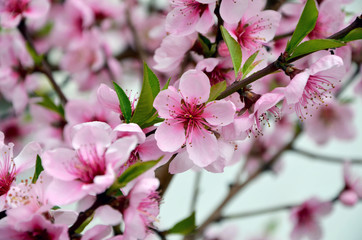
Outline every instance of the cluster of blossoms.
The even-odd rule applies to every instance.
[[[338,98],[344,88],[347,74],[359,81],[355,88],[355,93],[361,95],[362,80],[357,77],[361,68],[361,41],[329,40],[327,47],[316,47],[302,54],[287,51],[291,41],[286,41],[296,29],[305,5],[314,5],[318,14],[313,26],[296,45],[314,40],[321,42],[348,25],[342,8],[350,2],[346,0],[302,0],[279,5],[267,0],[171,0],[164,6],[157,1],[115,0],[0,0],[0,154],[0,239],[103,239],[126,240],[166,238],[168,234],[191,234],[191,238],[216,239],[231,239],[236,237],[236,229],[230,226],[220,233],[210,228],[186,226],[187,230],[179,229],[185,222],[165,231],[160,229],[158,216],[163,202],[162,198],[172,175],[190,170],[220,173],[227,167],[243,162],[243,174],[251,181],[260,173],[269,170],[279,173],[281,150],[290,150],[295,139],[302,130],[317,144],[325,144],[332,138],[339,140],[353,140],[356,136],[355,126],[351,122],[354,116],[349,103]],[[298,206],[290,207],[293,226],[290,237],[294,240],[306,237],[312,240],[322,239],[320,218],[330,213],[335,202],[353,207],[362,197],[362,183],[351,172],[351,163],[344,164],[344,186],[333,200],[323,201],[314,196]],[[357,29],[361,29],[361,17],[357,17]],[[237,181],[230,191],[243,185]],[[134,79],[142,79],[142,66],[144,70],[143,83]],[[70,210],[66,209],[68,204],[76,205]],[[142,90],[132,92],[142,84]],[[255,239],[270,239],[264,235]],[[223,219],[218,215],[212,222]]]

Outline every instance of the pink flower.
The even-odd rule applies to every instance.
[[[323,105],[317,109],[311,109],[309,113],[311,117],[306,119],[305,123],[306,131],[309,137],[316,141],[319,144],[325,144],[329,140],[330,140],[334,137],[338,139],[345,140],[353,139],[356,135],[356,127],[353,123],[354,115],[352,109],[346,104],[342,104],[332,99],[325,100],[325,105]]]
[[[345,186],[339,197],[339,199],[343,204],[347,206],[351,206],[355,205],[358,201],[358,200],[362,198],[362,183],[360,178],[355,176],[351,170],[351,166],[350,162],[346,161],[344,164],[343,170]]]
[[[291,234],[291,240],[298,240],[305,236],[312,240],[316,240],[321,239],[322,235],[322,231],[319,222],[320,218],[330,213],[332,209],[332,206],[330,202],[322,202],[316,198],[312,198],[301,205],[292,209],[291,212],[291,220],[294,224],[293,230]]]
[[[248,7],[248,4],[249,0],[223,0],[220,5],[220,14],[223,20],[227,23],[237,23],[240,19],[240,17],[244,14]]]
[[[17,26],[20,22],[22,17],[25,17],[31,19],[36,19],[41,17],[45,17],[49,9],[50,5],[48,0],[2,0],[0,3],[0,17],[1,21],[0,22],[2,27],[8,28],[12,28]]]
[[[0,227],[0,240],[6,240],[10,239],[15,240],[23,240],[40,239],[61,240],[65,240],[69,239],[67,228],[65,225],[60,225],[52,224],[50,221],[46,220],[44,216],[38,214],[34,214],[31,218],[24,221],[18,224],[5,224]]]
[[[200,167],[204,167],[215,161],[219,155],[216,136],[210,131],[213,127],[220,126],[224,126],[232,122],[235,114],[235,107],[231,102],[223,100],[206,103],[209,97],[210,89],[210,83],[208,77],[202,72],[195,70],[189,70],[180,77],[179,91],[172,87],[159,93],[154,102],[154,106],[157,110],[160,117],[165,118],[165,120],[157,129],[155,135],[157,144],[162,151],[173,152],[181,148],[183,144],[186,144],[186,148],[190,158],[194,164]]]
[[[4,134],[0,131],[0,210],[8,207],[6,204],[6,198],[7,194],[14,182],[17,175],[22,172],[34,166],[35,165],[36,157],[40,152],[41,148],[39,144],[33,142],[26,145],[19,155],[14,158],[13,155],[13,148],[14,144],[10,143],[7,145],[4,144]]]
[[[184,36],[192,33],[196,31],[205,34],[208,30],[214,23],[214,17],[213,13],[215,8],[215,4],[216,0],[170,0],[171,4],[174,8],[172,11],[168,13],[166,20],[166,31],[170,32],[171,34]]]
[[[42,157],[44,170],[55,179],[50,183],[49,192],[49,201],[54,204],[67,204],[78,200],[88,195],[93,195],[104,192],[108,187],[112,185],[121,166],[128,159],[130,154],[137,144],[137,139],[134,137],[125,137],[114,141],[115,134],[107,123],[100,122],[90,122],[74,126],[71,136],[73,149],[60,148],[45,152]]]
[[[284,90],[286,101],[290,108],[294,108],[300,119],[306,119],[308,105],[317,107],[324,103],[324,101],[329,95],[331,89],[334,88],[335,84],[339,82],[343,76],[345,71],[342,60],[339,56],[329,55],[324,57],[323,57],[302,72],[295,76]]]
[[[202,71],[207,75],[210,80],[210,84],[213,85],[223,81],[226,80],[227,83],[230,84],[234,81],[234,73],[228,70],[232,67],[227,65],[226,59],[218,58],[206,58],[197,63],[196,70],[198,70]]]
[[[138,181],[127,196],[128,206],[123,212],[124,224],[125,222],[124,240],[139,239],[145,239],[149,232],[148,227],[152,226],[153,222],[157,221],[157,217],[159,213],[159,209],[160,197],[157,191],[156,191],[159,185],[158,179],[154,178],[145,178]]]

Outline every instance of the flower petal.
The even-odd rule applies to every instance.
[[[298,74],[293,78],[289,84],[285,89],[285,97],[289,105],[292,104],[298,103],[303,94],[304,89],[308,80],[310,75],[305,71]]]
[[[63,148],[59,148],[54,150],[48,151],[42,154],[42,164],[44,168],[45,171],[50,175],[58,179],[66,181],[70,181],[76,179],[77,177],[78,176],[72,174],[68,171],[67,166],[72,159],[76,158],[76,154],[74,150]]]
[[[195,103],[194,100],[198,104],[204,103],[208,100],[210,92],[210,82],[207,76],[207,75],[200,71],[194,70],[189,70],[182,75],[180,81],[180,90],[186,102],[191,103]]]
[[[180,109],[181,107],[181,99],[182,99],[179,93],[178,94],[174,88],[170,88],[162,91],[157,95],[155,99],[153,104],[154,108],[158,111],[159,116],[163,118],[173,118],[172,113],[173,109]]]
[[[232,24],[234,23],[238,23],[246,10],[248,6],[248,0],[224,0],[221,2],[220,9],[220,14],[223,20],[228,23]]]
[[[236,109],[233,103],[229,101],[221,100],[219,101],[215,101],[208,104],[205,109],[203,115],[204,119],[209,123],[215,126],[225,126],[233,122]]]
[[[155,138],[157,142],[158,147],[163,151],[169,152],[173,152],[179,149],[185,142],[186,136],[185,138],[185,133],[184,124],[182,123],[176,123],[171,121],[167,121],[163,123],[162,123],[157,129],[155,133]]]

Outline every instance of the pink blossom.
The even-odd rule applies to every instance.
[[[168,13],[166,20],[166,31],[170,32],[171,34],[184,36],[192,33],[196,31],[202,33],[206,33],[208,30],[214,23],[213,13],[215,8],[215,4],[216,0],[170,0],[171,4],[174,8],[172,11]]]
[[[23,17],[31,19],[35,19],[45,17],[49,9],[50,5],[48,0],[2,0],[0,3],[0,10],[1,26],[7,28],[12,28],[17,26],[20,22]]]
[[[311,240],[317,240],[321,239],[322,235],[322,230],[319,224],[320,218],[330,213],[332,209],[332,206],[330,202],[322,202],[316,198],[312,198],[308,200],[301,205],[292,209],[291,212],[291,220],[294,224],[293,230],[291,234],[291,240],[297,240],[302,239],[303,235],[307,237]]]
[[[213,127],[220,126],[224,126],[232,122],[235,111],[235,107],[231,102],[223,100],[207,103],[210,91],[210,83],[208,77],[202,72],[195,70],[189,70],[180,77],[179,91],[172,87],[159,93],[154,102],[154,106],[158,112],[159,116],[166,119],[157,129],[155,135],[158,147],[163,151],[170,152],[176,151],[186,144],[186,148],[191,160],[199,167],[204,167],[210,164],[216,160],[218,155],[217,139],[214,134],[210,131]]]
[[[10,239],[17,240],[45,239],[56,240],[65,240],[69,239],[67,228],[65,225],[59,225],[53,224],[43,216],[38,214],[36,214],[22,222],[18,224],[5,224],[0,227],[0,240],[6,240]]]
[[[34,166],[35,165],[36,157],[40,152],[41,148],[40,145],[34,142],[27,144],[18,156],[14,158],[13,155],[13,148],[14,144],[10,143],[7,145],[4,144],[4,133],[0,132],[0,192],[0,210],[8,207],[5,203],[7,194],[14,182],[18,174]]]
[[[302,72],[298,74],[291,80],[290,84],[284,90],[286,102],[290,108],[294,108],[300,119],[305,119],[308,114],[308,106],[317,107],[324,104],[325,99],[329,97],[330,91],[342,78],[345,71],[342,60],[339,56],[329,55],[324,57],[323,57]]]
[[[138,181],[127,196],[128,206],[123,212],[124,224],[125,222],[124,240],[139,239],[145,239],[149,232],[148,227],[152,227],[154,222],[157,221],[157,217],[159,213],[160,196],[157,191],[156,191],[159,185],[158,179],[154,178],[145,178]]]
[[[227,23],[237,23],[240,19],[240,18],[245,12],[248,8],[248,4],[249,0],[223,0],[220,5],[220,14],[223,20]]]
[[[196,70],[202,71],[207,75],[210,80],[210,84],[213,85],[223,81],[226,80],[227,83],[230,84],[234,81],[234,73],[231,71],[229,71],[230,67],[227,63],[226,59],[218,58],[208,58],[201,60],[196,66]]]
[[[325,144],[329,140],[330,140],[334,137],[338,139],[344,140],[348,140],[353,139],[356,135],[356,127],[353,123],[354,115],[352,109],[346,104],[342,104],[332,99],[327,99],[323,105],[317,109],[312,108],[309,112],[311,117],[307,118],[305,122],[306,132],[311,139],[315,140],[319,144]]]
[[[137,144],[137,139],[134,137],[125,137],[114,141],[115,137],[114,133],[108,124],[101,122],[90,122],[74,126],[71,135],[72,145],[74,149],[60,148],[45,152],[42,156],[43,164],[45,171],[54,178],[49,187],[49,201],[54,204],[67,204],[81,199],[89,194],[92,195],[104,192],[108,187],[112,185],[121,166],[128,159],[130,154]]]
[[[360,178],[355,176],[351,170],[351,163],[347,161],[346,160],[343,167],[343,171],[345,186],[339,197],[339,199],[343,204],[347,206],[351,206],[355,205],[358,201],[358,200],[362,198],[362,183]]]

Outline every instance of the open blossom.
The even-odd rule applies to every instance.
[[[137,139],[132,136],[119,139],[114,142],[115,134],[107,123],[100,122],[91,122],[76,125],[73,129],[71,136],[73,149],[59,148],[46,152],[42,155],[43,165],[46,172],[54,178],[48,189],[49,193],[49,201],[54,204],[67,204],[79,200],[88,195],[94,195],[105,191],[108,187],[112,185],[121,166],[129,158],[130,154],[137,144]]]
[[[167,16],[166,21],[166,30],[172,34],[177,35],[182,35],[184,36],[192,33],[196,31],[202,33],[206,33],[210,27],[214,24],[213,12],[214,12],[216,0],[170,0],[171,4],[174,8]]]
[[[9,28],[16,27],[20,22],[22,17],[30,18],[34,19],[44,17],[48,11],[50,6],[48,0],[1,0],[0,3],[0,20],[1,18],[0,25],[3,27]]]
[[[294,76],[288,86],[284,90],[286,102],[290,108],[294,108],[300,119],[306,119],[306,116],[309,115],[307,110],[308,106],[317,107],[324,104],[326,98],[328,98],[333,88],[342,78],[345,71],[343,64],[343,60],[339,57],[334,55],[330,55],[323,57],[302,72]]]
[[[14,158],[13,155],[13,146],[12,142],[7,145],[4,144],[4,134],[0,131],[0,211],[8,207],[6,204],[6,199],[8,192],[13,184],[18,174],[34,166],[35,164],[37,154],[40,154],[41,149],[39,144],[35,143],[31,143],[27,144],[18,156]]]
[[[330,213],[332,209],[332,206],[330,202],[322,202],[316,198],[312,198],[308,200],[301,205],[292,209],[291,214],[291,219],[294,224],[293,230],[291,234],[291,240],[297,240],[302,239],[303,235],[307,237],[311,240],[317,240],[321,239],[322,235],[322,231],[319,222],[320,218]]]
[[[334,137],[338,139],[348,140],[353,139],[356,135],[356,126],[354,126],[353,121],[354,117],[352,109],[346,104],[342,104],[332,99],[325,100],[326,105],[322,106],[317,109],[311,109],[309,113],[311,117],[306,119],[305,123],[306,131],[309,137],[316,141],[319,144],[325,144],[326,142]]]
[[[351,206],[355,205],[358,201],[358,200],[362,198],[362,183],[360,178],[355,176],[351,170],[351,166],[350,162],[346,161],[343,167],[343,171],[345,186],[339,197],[339,199],[344,205]]]
[[[219,154],[215,135],[210,131],[213,127],[220,126],[224,126],[232,122],[235,114],[235,107],[231,102],[223,100],[207,103],[210,91],[210,83],[208,77],[202,72],[195,70],[189,70],[181,76],[179,90],[172,87],[160,92],[155,99],[154,106],[158,112],[159,116],[166,120],[157,128],[155,135],[157,144],[162,151],[171,152],[176,151],[186,144],[187,153],[194,164],[200,167],[204,167],[210,164],[216,160]]]

